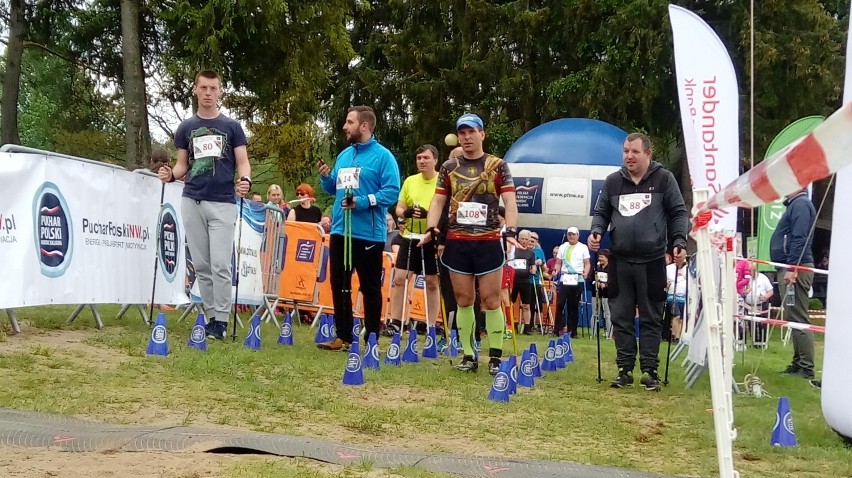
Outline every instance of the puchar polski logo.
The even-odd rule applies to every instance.
[[[167,282],[172,283],[176,277],[177,270],[178,254],[180,243],[180,237],[179,225],[177,219],[177,215],[171,204],[164,204],[160,215],[159,226],[159,238],[157,246],[158,258],[159,263]]]
[[[59,277],[64,274],[71,262],[74,244],[71,223],[71,214],[67,204],[59,189],[54,183],[46,182],[36,192],[33,203],[34,231],[34,240],[42,275],[53,278]]]

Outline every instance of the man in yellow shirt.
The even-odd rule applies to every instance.
[[[439,278],[437,274],[436,245],[435,240],[418,248],[418,244],[427,231],[426,223],[427,207],[431,204],[437,184],[437,172],[436,168],[438,153],[437,148],[429,143],[416,149],[416,164],[418,173],[407,178],[403,183],[395,211],[397,215],[406,219],[405,231],[401,233],[402,243],[397,254],[396,265],[391,301],[391,323],[386,330],[387,334],[391,335],[402,330],[402,319],[408,321],[408,317],[402,317],[406,295],[407,280],[416,274],[425,274],[426,278],[425,296],[428,311],[427,326],[435,325],[439,306]]]

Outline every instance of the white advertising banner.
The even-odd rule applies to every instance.
[[[590,180],[586,178],[546,177],[545,202],[545,214],[550,215],[563,215],[588,216],[590,209]]]
[[[830,276],[828,281],[824,359],[822,381],[822,409],[824,417],[830,426],[840,434],[852,440],[852,407],[848,406],[852,398],[852,382],[849,378],[849,364],[852,359],[852,321],[849,320],[845,295],[849,293],[850,270],[852,272],[852,251],[846,242],[852,237],[852,221],[842,212],[844,205],[852,203],[852,173],[848,168],[837,172],[836,180],[830,252]],[[852,56],[847,55],[843,100],[844,105],[852,100]],[[847,51],[852,45],[852,23],[847,34]]]
[[[708,188],[713,195],[739,176],[739,94],[736,76],[727,49],[713,30],[699,17],[690,11],[674,5],[669,5],[670,20],[672,25],[679,103],[688,163],[693,189]],[[736,231],[736,207],[713,211],[714,222],[726,230]]]
[[[0,223],[3,227],[0,239],[0,256],[8,273],[0,278],[0,308],[54,304],[147,303],[150,298],[159,235],[157,231],[161,184],[156,178],[111,167],[56,157],[29,154],[3,153],[0,157],[0,184],[4,184],[0,202]],[[170,235],[162,237],[159,246],[169,251],[168,264],[160,267],[156,301],[160,303],[186,303],[184,289],[179,210],[164,207],[165,225],[171,228]],[[168,196],[176,198],[180,193],[178,185],[170,185]]]

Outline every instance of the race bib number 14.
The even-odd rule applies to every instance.
[[[619,196],[619,211],[623,217],[630,217],[635,215],[650,205],[652,201],[652,195],[643,193],[635,193],[633,194],[628,194]]]
[[[348,188],[357,189],[359,188],[360,168],[352,167],[340,168],[338,172],[336,189],[344,189]]]

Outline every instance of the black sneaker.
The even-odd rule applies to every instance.
[[[228,323],[219,321],[212,321],[207,336],[208,339],[220,340],[224,340],[227,332],[227,327]]]
[[[500,358],[492,357],[489,360],[489,374],[493,376],[497,374],[499,372],[500,368],[502,362]]]
[[[634,378],[631,371],[624,370],[620,370],[618,375],[615,380],[610,383],[610,388],[622,388],[632,386],[634,382]]]
[[[644,373],[640,383],[644,386],[647,391],[661,391],[661,383],[656,371],[649,371]]]
[[[393,337],[395,334],[400,332],[401,328],[401,322],[397,320],[393,320],[383,331],[383,335],[387,337]]]
[[[821,380],[818,380],[812,379],[810,380],[809,381],[810,385],[811,385],[816,388],[820,388],[821,390]]]
[[[791,375],[803,378],[809,380],[815,379],[814,378],[814,373],[801,368],[799,368],[798,371],[792,373]]]
[[[476,362],[472,356],[464,356],[460,364],[456,367],[459,371],[468,372],[476,372],[478,369],[478,362]]]
[[[205,334],[206,336],[210,334],[213,326],[215,323],[215,318],[210,318],[210,319],[205,325]]]
[[[779,373],[786,374],[796,374],[800,371],[800,367],[797,366],[797,365],[791,364]]]

